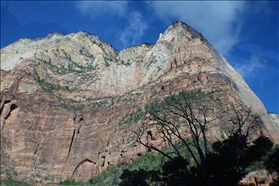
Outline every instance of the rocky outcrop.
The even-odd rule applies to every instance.
[[[253,184],[257,186],[270,186],[274,181],[278,179],[276,173],[272,174],[265,170],[257,170],[259,171],[255,171],[251,172],[244,177],[240,182],[239,185],[248,185]]]
[[[165,31],[154,45],[145,44],[131,47],[118,53],[111,45],[100,40],[97,36],[82,32],[67,35],[53,34],[39,40],[22,39],[0,50],[1,52],[1,179],[10,174],[16,180],[27,181],[32,184],[43,184],[56,183],[60,180],[69,177],[85,181],[109,167],[121,161],[128,163],[148,150],[130,138],[133,128],[143,122],[150,122],[147,115],[140,110],[147,104],[155,100],[162,99],[171,93],[175,94],[183,90],[194,90],[201,89],[205,91],[220,90],[218,96],[226,105],[247,106],[260,115],[263,122],[262,127],[264,134],[270,137],[274,142],[279,143],[279,135],[278,128],[270,120],[261,102],[235,70],[230,65],[206,40],[202,35],[184,23],[176,22]],[[147,133],[145,138],[160,148],[167,145],[162,137],[150,138]],[[213,138],[226,132],[215,126],[211,128]]]
[[[116,59],[122,64],[125,65],[131,65],[131,64],[136,62],[137,63],[141,63],[143,62],[143,58],[145,57],[147,52],[153,47],[153,44],[150,44],[146,43],[139,46],[133,46],[123,50],[119,52]]]

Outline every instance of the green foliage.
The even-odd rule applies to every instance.
[[[110,66],[110,62],[114,61],[112,60],[114,59],[104,56],[104,58],[105,66],[108,67]]]
[[[1,186],[3,185],[4,186],[29,186],[31,185],[25,182],[19,181],[17,181],[12,178],[18,176],[17,172],[12,168],[8,166],[10,168],[8,168],[3,171],[2,169],[0,173],[1,175],[1,181],[0,179]],[[8,179],[3,180],[2,177],[4,174]],[[1,150],[1,152],[1,158],[3,155]]]
[[[91,185],[98,186],[109,186],[118,185],[120,181],[120,179],[119,178],[122,172],[120,171],[122,170],[117,167],[110,167],[104,172],[99,175],[93,177],[87,182],[91,184]]]
[[[122,180],[119,185],[120,186],[132,186],[139,185],[137,186],[155,185],[159,185],[158,181],[160,180],[159,173],[160,172],[156,170],[152,170],[148,171],[142,169],[136,170],[131,170],[125,169],[121,175],[120,178]]]
[[[120,177],[121,179],[120,185],[163,185],[174,186],[178,185],[181,186],[186,185],[209,186],[223,186],[225,182],[229,186],[236,186],[240,179],[250,171],[248,168],[256,161],[263,161],[268,152],[270,152],[272,148],[272,142],[264,137],[260,137],[253,141],[252,145],[247,145],[246,139],[242,136],[233,135],[226,140],[213,143],[213,150],[207,155],[206,162],[206,169],[202,169],[194,164],[190,164],[190,159],[176,156],[171,160],[167,161],[162,161],[162,154],[155,156],[148,152],[128,166],[127,164],[127,169],[125,169]],[[273,171],[278,165],[278,149],[275,148],[265,161]],[[261,149],[263,152],[255,152],[254,149]],[[203,171],[207,171],[207,176],[204,176]],[[168,148],[163,151],[168,153]],[[177,145],[178,149],[183,146]]]
[[[271,153],[273,144],[268,138],[262,137],[255,139],[252,143],[248,140],[248,136],[238,132],[234,133],[222,141],[218,141],[212,144],[205,139],[200,137],[201,132],[206,131],[205,127],[207,123],[201,123],[198,117],[195,118],[195,114],[213,113],[210,107],[216,104],[220,104],[213,93],[219,90],[206,93],[199,90],[191,92],[182,92],[177,95],[172,95],[161,101],[156,101],[152,103],[144,109],[140,109],[133,113],[127,114],[118,124],[122,124],[137,123],[148,111],[155,118],[157,122],[161,122],[162,127],[170,122],[174,128],[183,123],[181,117],[188,113],[192,113],[191,117],[184,117],[186,123],[192,124],[193,129],[197,130],[197,136],[194,132],[192,138],[186,139],[178,138],[182,140],[168,148],[162,149],[156,156],[151,153],[145,153],[128,165],[119,165],[116,169],[111,169],[90,180],[90,184],[97,185],[166,185],[177,185],[218,186],[223,186],[224,182],[228,186],[235,186],[244,175],[251,171],[261,168],[267,167],[273,170],[278,166],[278,149],[275,148]],[[190,120],[192,116],[195,120]],[[168,160],[165,155],[168,155]],[[197,140],[196,138],[202,138]]]
[[[79,111],[80,109],[81,108],[75,107],[75,106],[70,104],[60,103],[61,108],[71,111]]]
[[[42,60],[41,61],[44,65],[45,66],[54,73],[56,74],[63,75],[67,73],[82,73],[88,71],[96,70],[96,67],[93,66],[92,63],[90,63],[86,66],[83,66],[79,64],[72,61],[71,56],[68,56],[65,52],[65,56],[67,60],[71,62],[70,64],[70,68],[66,68],[57,66],[52,64],[51,63],[50,61]],[[94,58],[91,54],[90,56],[86,56],[94,60]],[[89,59],[84,59],[87,60]]]
[[[84,185],[84,183],[80,181],[77,181],[73,179],[69,179],[69,178],[63,181],[60,181],[59,185],[62,186],[69,186],[80,185]]]
[[[214,93],[221,90],[216,90],[209,92],[203,92],[200,90],[196,91],[186,92],[183,91],[176,95],[172,95],[162,100],[151,103],[147,109],[155,122],[155,125],[160,129],[161,133],[168,141],[171,145],[170,152],[165,153],[147,144],[145,146],[159,152],[164,156],[168,157],[170,160],[163,165],[159,176],[165,185],[180,185],[221,186],[225,183],[229,186],[234,186],[238,183],[240,179],[250,171],[256,168],[262,168],[264,160],[267,154],[272,148],[272,143],[268,138],[260,137],[250,143],[248,133],[243,134],[241,131],[246,130],[243,127],[247,120],[241,121],[247,116],[236,115],[240,123],[236,124],[240,128],[223,141],[218,141],[212,144],[212,147],[205,134],[209,128],[208,124],[213,125],[212,121],[222,121],[223,110],[219,114],[218,107],[222,104],[220,100],[216,99]],[[145,175],[141,169],[137,171],[124,172],[131,177],[135,176],[135,181],[138,175]],[[179,130],[183,125],[185,132],[189,133],[191,137],[186,140],[182,137]],[[172,139],[173,135],[181,141],[177,144],[173,144]],[[246,111],[248,117],[255,118],[250,111]],[[210,115],[211,121],[207,121]],[[127,176],[122,177],[128,179]],[[141,140],[141,137],[136,140]],[[142,133],[138,133],[140,136]]]
[[[11,178],[6,179],[8,180],[1,180],[1,183],[3,183],[3,185],[8,186],[32,186],[30,184],[23,182],[16,181]]]
[[[154,45],[154,43],[151,43],[145,42],[141,45],[145,45],[149,47],[155,46]]]
[[[111,186],[120,184],[121,185],[131,184],[137,182],[133,182],[141,177],[142,181],[146,183],[154,183],[158,181],[159,177],[159,173],[161,169],[163,162],[165,162],[163,156],[159,154],[156,156],[151,153],[147,152],[136,159],[134,159],[132,163],[127,165],[121,164],[121,163],[117,166],[108,168],[107,170],[98,175],[91,178],[88,182],[90,185],[99,186]],[[151,178],[150,175],[148,175],[152,173],[153,175]],[[129,177],[129,175],[133,175],[133,177]],[[143,176],[147,176],[146,180]],[[139,185],[138,183],[135,185]],[[124,182],[121,181],[124,180]],[[128,179],[130,180],[125,180]]]
[[[277,144],[272,150],[264,162],[265,166],[266,166],[267,170],[272,171],[277,171],[279,174],[279,145]]]
[[[107,62],[109,61],[105,61],[105,66],[108,67],[111,65]]]
[[[248,141],[246,136],[242,135],[234,134],[227,139],[213,143],[213,151],[207,155],[206,164],[207,168],[206,169],[208,176],[209,174],[210,180],[217,186],[225,184],[223,183],[228,181],[227,185],[233,186],[237,184],[242,177],[246,175],[250,171],[255,171],[250,169],[250,166],[255,162],[263,161],[268,152],[272,149],[272,142],[268,138],[264,137],[259,137],[253,141],[252,145],[249,145]],[[202,170],[195,169],[196,175],[200,175]]]
[[[37,81],[40,85],[43,91],[46,92],[51,92],[59,90],[65,90],[71,92],[75,90],[75,88],[70,88],[66,85],[67,86],[59,86],[58,84],[54,84],[49,82],[47,82],[43,79],[40,79],[38,76]]]
[[[41,86],[43,90],[43,91],[48,92],[57,91],[58,90],[58,86],[54,84],[46,82],[47,83],[45,83]]]
[[[180,157],[175,157],[175,158],[165,163],[162,168],[162,179],[163,183],[169,185],[169,186],[174,185],[180,185],[180,186],[184,185],[188,182],[189,176],[188,176],[189,174],[186,169],[189,164],[189,161],[184,158]]]
[[[265,167],[270,173],[277,174],[277,180],[274,180],[274,183],[271,184],[271,186],[279,186],[279,157],[278,159],[279,155],[279,145],[277,144],[272,150],[267,157],[264,162]]]
[[[73,67],[75,67],[79,68],[81,70],[76,70],[73,68],[69,68],[68,71],[73,72],[84,72],[94,70],[96,70],[96,66],[95,68],[91,63],[86,66],[83,66],[78,64],[74,62],[71,63],[75,66]]]
[[[203,109],[210,109],[211,106],[212,108],[214,103],[219,104],[218,100],[213,97],[214,93],[222,90],[217,90],[210,92],[206,93],[199,89],[200,90],[187,92],[182,91],[178,94],[176,95],[172,95],[165,98],[161,101],[156,101],[150,104],[148,108],[150,113],[156,115],[161,116],[165,114],[165,115],[169,115],[172,111],[176,111],[180,112],[183,110],[187,110],[191,109],[197,111],[199,111]],[[171,113],[171,117],[175,117],[175,115]]]
[[[144,109],[139,109],[135,112],[134,112],[127,114],[119,121],[119,125],[131,123],[137,123],[142,117],[146,115],[147,111]]]
[[[109,96],[107,97],[101,97],[91,98],[87,98],[86,101],[90,102],[91,107],[95,108],[98,107],[102,106],[103,105],[110,105],[109,101],[106,99],[110,99],[111,97]]]
[[[164,158],[161,154],[157,154],[156,156],[151,153],[152,152],[148,152],[141,155],[138,159],[134,159],[133,161],[134,162],[124,167],[130,170],[142,169],[147,170],[160,170],[163,162],[165,162]],[[165,152],[168,149],[164,149]]]
[[[173,156],[173,160],[166,161],[166,159],[163,155],[159,153],[155,155],[149,152],[146,153],[133,160],[133,163],[127,165],[121,164],[115,167],[111,167],[97,176],[92,177],[87,183],[83,183],[83,185],[106,186],[121,185],[119,186],[140,185],[165,185],[172,186],[195,185],[199,186],[208,185],[206,178],[201,176],[201,169],[198,169],[195,165],[190,163],[189,156],[183,144],[176,144],[184,157]],[[240,179],[247,171],[243,168],[255,160],[257,161],[270,151],[272,144],[267,138],[261,137],[255,140],[252,145],[248,146],[244,139],[238,136],[233,136],[223,141],[219,141],[212,144],[212,150],[207,157],[208,170],[211,180],[211,185],[217,186],[226,184],[235,186]],[[279,150],[275,148],[269,155],[269,159],[266,159],[266,163],[270,165],[269,167],[273,168],[277,166],[278,161],[277,154]],[[76,183],[70,180],[66,183],[69,185],[81,185],[81,183]],[[252,154],[257,147],[264,152],[256,152],[257,155]],[[162,149],[166,154],[171,152],[170,148]],[[187,171],[189,166],[191,174]],[[238,152],[236,156],[234,158],[235,152]],[[244,165],[241,164],[245,161]],[[248,157],[252,155],[254,157]],[[273,163],[272,158],[275,163]]]

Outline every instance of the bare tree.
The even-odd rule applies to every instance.
[[[231,107],[232,107],[231,111],[232,110],[231,116],[229,120],[231,122],[232,126],[230,134],[233,134],[238,133],[238,135],[244,135],[248,141],[248,138],[258,137],[258,135],[263,135],[261,127],[262,127],[263,123],[259,114],[255,114],[252,110],[241,105],[240,104],[238,108],[237,106],[232,104]]]
[[[233,104],[231,110],[227,111],[218,98],[214,97],[214,92],[210,92],[206,93],[199,90],[198,91],[186,92],[183,91],[176,95],[171,95],[168,97],[161,101],[155,101],[146,108],[149,114],[149,122],[143,122],[138,128],[134,130],[136,141],[145,146],[146,148],[154,150],[171,160],[175,157],[181,157],[185,158],[177,146],[178,142],[183,144],[186,148],[195,164],[195,167],[201,171],[201,175],[206,181],[208,186],[210,184],[210,175],[207,169],[207,157],[209,153],[210,143],[209,139],[210,129],[215,127],[216,130],[221,123],[225,125],[232,131],[227,135],[229,136],[237,134],[240,135],[244,135],[248,139],[252,132],[258,131],[262,121],[258,115],[253,115],[251,109],[245,109],[245,107],[237,108]],[[169,145],[174,150],[170,153],[167,153],[152,144],[152,139],[155,139],[160,136],[167,141]],[[191,174],[191,171],[189,167],[185,167],[185,171]],[[236,158],[239,152],[235,152],[235,156]]]
[[[204,175],[206,175],[206,162],[205,160],[209,150],[208,141],[209,126],[215,126],[222,117],[222,115],[218,110],[218,104],[220,107],[220,101],[218,101],[213,96],[213,92],[205,93],[200,90],[197,91],[187,92],[182,91],[177,95],[171,95],[162,101],[157,101],[149,105],[147,108],[150,115],[149,119],[154,122],[151,124],[143,124],[138,128],[134,132],[136,136],[136,140],[147,148],[152,149],[162,154],[169,159],[173,159],[173,156],[164,152],[156,147],[148,140],[144,140],[143,136],[145,135],[153,137],[160,135],[165,139],[172,148],[174,154],[179,157],[183,157],[176,145],[179,141],[183,144],[189,152],[197,167],[204,171]],[[184,169],[189,172],[188,168]]]

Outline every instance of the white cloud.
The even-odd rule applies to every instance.
[[[163,20],[168,22],[174,19],[185,22],[203,34],[214,47],[220,52],[224,55],[238,42],[239,38],[239,32],[242,24],[241,20],[241,16],[244,10],[245,5],[245,1],[218,1],[214,2],[206,1],[190,1],[192,2],[184,1],[186,2],[180,1],[176,2],[166,1],[155,1],[147,3],[153,8],[156,15]]]
[[[234,65],[235,70],[241,75],[244,79],[254,77],[258,75],[259,70],[265,67],[267,62],[268,61],[260,57],[255,55],[251,55],[251,57],[248,63],[238,63]]]
[[[88,15],[92,18],[94,19],[99,17],[100,16],[105,17],[105,15],[119,16],[120,17],[124,15],[128,9],[128,2],[126,1],[78,1],[76,4],[77,9],[84,15]]]
[[[128,1],[80,1],[76,3],[76,6],[82,14],[91,16],[92,19],[96,19],[101,18],[101,19],[108,18],[109,20],[109,16],[117,16],[122,19],[122,23],[128,22],[125,24],[121,24],[126,26],[121,28],[117,28],[116,32],[116,36],[118,36],[119,41],[122,43],[123,47],[128,47],[128,46],[136,44],[144,34],[148,26],[147,22],[144,19],[141,13],[137,11],[130,10],[129,6]]]
[[[146,22],[143,19],[142,15],[138,12],[134,12],[130,13],[128,26],[123,29],[120,29],[118,33],[120,40],[123,44],[125,48],[131,44],[133,45],[136,44],[144,33],[148,26]]]
[[[250,44],[245,44],[238,47],[241,50],[248,52],[252,54],[256,54],[261,57],[267,58],[278,62],[278,59],[279,53],[274,51],[269,50],[269,51],[264,50],[263,47],[259,46],[260,45]],[[273,65],[276,67],[278,67],[278,65]]]

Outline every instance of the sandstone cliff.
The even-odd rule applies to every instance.
[[[33,184],[50,183],[55,183],[68,177],[72,177],[86,181],[92,176],[121,161],[128,162],[147,150],[143,147],[131,141],[129,137],[132,127],[148,117],[143,114],[139,120],[127,121],[127,115],[135,113],[140,113],[139,109],[154,100],[168,96],[170,92],[177,93],[182,90],[212,90],[223,88],[220,97],[226,104],[245,105],[261,116],[264,123],[262,127],[264,134],[279,144],[279,134],[278,127],[270,120],[262,103],[241,77],[230,65],[208,42],[202,35],[184,23],[176,22],[170,26],[159,38],[154,45],[144,44],[118,52],[109,44],[100,40],[97,36],[85,32],[81,32],[65,35],[55,33],[39,40],[22,39],[0,50],[1,52],[1,179],[11,174],[14,179],[29,182]],[[157,146],[165,146],[161,139],[157,139]]]
[[[279,129],[279,115],[274,113],[268,113],[268,115],[270,119],[275,125],[276,126],[277,126],[278,131]]]

